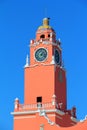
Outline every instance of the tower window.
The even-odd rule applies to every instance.
[[[45,38],[45,35],[44,34],[39,37],[41,38]]]
[[[48,37],[50,37],[50,34],[48,34]]]
[[[37,97],[37,103],[40,102],[42,102],[42,97]]]

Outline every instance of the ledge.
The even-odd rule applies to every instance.
[[[31,114],[35,114],[39,111],[20,111],[18,112],[11,112],[12,115],[22,115]]]
[[[31,114],[35,114],[41,112],[39,111],[44,111],[42,110],[38,109],[40,110],[30,111],[23,111],[11,112],[12,115],[20,115]],[[43,110],[47,113],[51,113],[54,112],[59,114],[60,115],[64,115],[65,113],[59,110],[55,109],[50,109],[48,110]]]

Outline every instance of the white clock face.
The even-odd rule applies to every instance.
[[[40,48],[36,50],[35,55],[35,59],[40,62],[45,61],[45,60],[47,57],[47,50],[44,48]]]

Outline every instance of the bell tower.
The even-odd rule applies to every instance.
[[[19,99],[15,99],[15,109],[13,113],[14,117],[14,130],[24,130],[26,125],[26,130],[32,129],[33,130],[39,130],[41,126],[44,126],[44,129],[47,122],[51,125],[58,125],[62,127],[68,127],[76,124],[77,123],[76,116],[76,109],[74,106],[71,110],[67,110],[67,106],[66,81],[66,71],[62,64],[62,53],[61,44],[60,40],[56,40],[56,33],[53,28],[49,25],[49,18],[45,18],[44,17],[42,26],[38,27],[37,31],[36,32],[36,37],[35,39],[30,41],[30,61],[28,57],[26,59],[26,64],[24,70],[24,104],[20,104]],[[49,125],[48,128],[49,130]]]

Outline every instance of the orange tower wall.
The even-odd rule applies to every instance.
[[[54,94],[54,88],[55,82],[54,78],[55,80],[54,71],[54,67],[53,65],[47,66],[46,66],[40,65],[42,66],[37,66],[33,67],[25,68],[25,93],[24,97],[25,97],[24,103],[27,104],[36,104],[37,99],[35,98],[40,97],[42,97],[42,101],[43,103],[48,102],[48,103],[51,102],[53,94]]]

